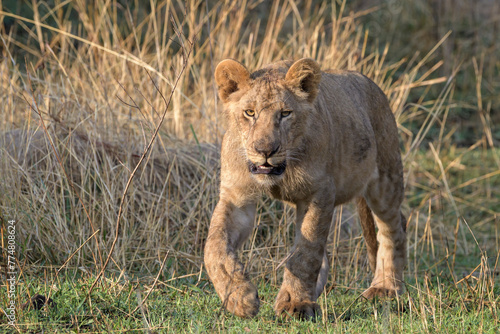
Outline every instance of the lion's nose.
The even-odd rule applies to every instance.
[[[254,148],[256,152],[267,158],[268,158],[275,154],[279,150],[280,146],[278,142],[264,141],[256,141],[254,144]]]

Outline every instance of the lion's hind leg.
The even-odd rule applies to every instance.
[[[365,193],[366,202],[373,213],[378,230],[377,234],[378,250],[375,250],[376,258],[374,272],[374,278],[370,288],[362,294],[367,298],[372,298],[376,296],[393,296],[403,292],[403,272],[406,261],[406,221],[400,210],[403,197],[403,191],[402,178],[400,173],[390,174],[381,173],[376,180],[370,183]]]
[[[371,210],[363,197],[359,197],[357,200],[357,207],[364,238],[366,243],[369,263],[372,272],[375,273],[376,267],[376,260],[378,249],[378,243],[376,234],[375,223],[373,215]]]

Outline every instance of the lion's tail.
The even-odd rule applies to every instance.
[[[368,206],[366,201],[363,197],[359,197],[357,201],[358,214],[360,218],[361,225],[364,238],[367,246],[368,256],[370,266],[373,273],[375,272],[376,264],[376,260],[378,248],[378,244],[376,236],[375,223],[373,215],[371,210]]]

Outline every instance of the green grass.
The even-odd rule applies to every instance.
[[[44,279],[33,279],[20,285],[18,291],[22,297],[38,293],[51,296],[57,306],[36,310],[24,310],[20,312],[18,329],[22,332],[104,332],[113,333],[148,330],[159,333],[178,332],[217,332],[222,331],[231,333],[258,332],[312,333],[317,332],[346,333],[360,333],[365,332],[380,333],[451,332],[496,333],[500,328],[498,309],[495,305],[499,300],[487,295],[481,297],[469,289],[480,288],[473,281],[468,289],[465,284],[455,286],[449,276],[434,269],[424,273],[417,281],[411,278],[407,279],[407,292],[398,299],[367,301],[359,297],[361,289],[327,286],[326,292],[318,299],[324,313],[314,321],[282,320],[275,317],[272,306],[279,287],[262,281],[258,282],[261,302],[261,308],[257,317],[249,320],[236,317],[224,311],[210,283],[204,278],[178,279],[157,287],[140,309],[132,314],[138,303],[138,295],[142,299],[147,294],[148,284],[111,277],[93,291],[91,297],[92,302],[88,303],[87,294],[93,278],[77,277],[70,270],[60,277],[51,288]]]

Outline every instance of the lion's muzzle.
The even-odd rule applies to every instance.
[[[252,154],[248,156],[250,158],[248,162],[249,170],[252,174],[275,175],[279,175],[283,174],[286,168],[286,161],[283,156],[282,152],[280,152],[281,147],[279,139],[278,141],[275,135],[263,135],[260,139],[255,141],[251,146],[253,150]]]
[[[271,165],[267,162],[261,165],[256,165],[250,162],[249,163],[249,171],[253,174],[260,174],[275,175],[279,175],[283,174],[286,168],[286,162],[284,162],[276,166]]]

